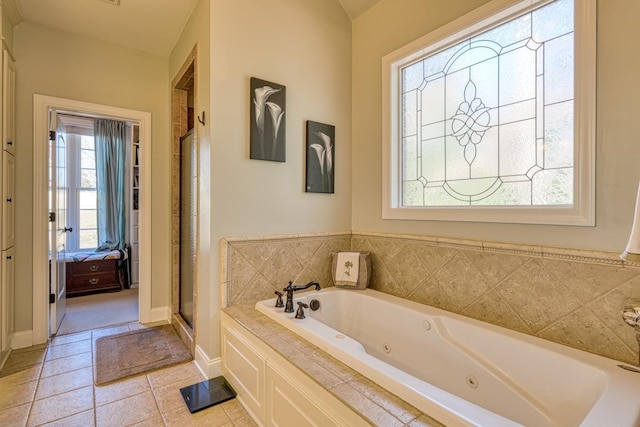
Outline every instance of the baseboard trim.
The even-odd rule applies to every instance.
[[[33,341],[33,330],[29,330],[27,331],[22,331],[14,333],[11,340],[11,349],[19,349],[29,347],[35,344]]]
[[[149,315],[149,323],[160,322],[166,322],[171,323],[170,307],[167,306],[163,307],[151,308]]]
[[[200,346],[196,345],[195,348],[195,364],[198,370],[207,378],[214,378],[222,374],[222,361],[221,357],[210,359],[204,350]]]

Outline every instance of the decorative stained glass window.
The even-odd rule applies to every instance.
[[[552,2],[542,2],[507,20],[500,17],[498,24],[490,22],[470,37],[447,43],[435,43],[420,55],[410,55],[395,69],[397,113],[396,135],[397,141],[397,207],[542,207],[573,208],[576,201],[574,132],[575,126],[575,75],[576,65],[574,0],[557,0]]]

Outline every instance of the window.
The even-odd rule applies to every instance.
[[[96,163],[94,138],[92,135],[69,133],[68,138],[69,144],[68,148],[69,180],[69,226],[73,228],[74,232],[69,234],[68,245],[70,251],[93,250],[98,246],[97,223]]]
[[[594,225],[595,43],[595,2],[591,0],[513,2],[511,7],[494,14],[496,2],[491,2],[441,29],[385,57],[383,61],[384,143],[385,184],[383,218]]]

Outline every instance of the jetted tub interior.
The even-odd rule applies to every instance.
[[[282,308],[274,308],[275,298],[257,303],[256,309],[275,320],[429,415],[450,426],[597,426],[614,425],[619,427],[640,425],[640,400],[636,397],[640,386],[640,373],[619,368],[619,362],[372,290],[327,289],[297,294],[294,303],[301,301],[308,304],[315,299],[321,304],[317,311],[306,310],[307,319],[294,319],[294,313],[284,313]]]

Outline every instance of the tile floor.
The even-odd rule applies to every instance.
[[[56,337],[47,344],[13,351],[0,373],[0,426],[6,427],[31,426],[101,427],[116,426],[222,426],[227,427],[256,425],[236,399],[221,404],[196,413],[190,414],[179,392],[180,388],[204,380],[192,362],[177,365],[103,386],[95,386],[93,382],[93,342],[99,337],[143,327],[138,322],[113,328],[101,329]]]

